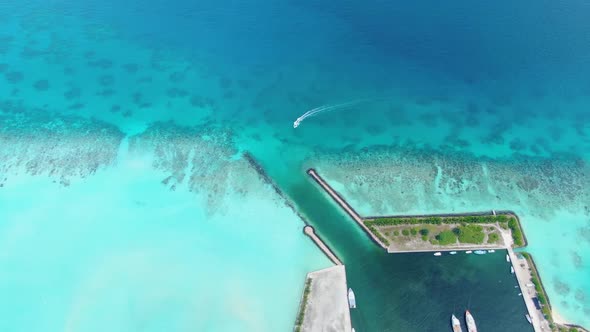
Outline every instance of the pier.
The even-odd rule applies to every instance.
[[[531,273],[528,263],[525,259],[519,259],[511,247],[507,248],[510,262],[513,267],[518,284],[529,315],[531,318],[533,328],[535,332],[546,331],[551,331],[549,324],[540,310],[537,310],[533,302],[532,298],[536,296],[535,290],[526,286],[532,282],[530,277]]]
[[[302,297],[299,311],[294,330],[302,332],[325,331],[335,331],[350,332],[352,329],[350,313],[347,295],[347,283],[345,269],[344,265],[340,265],[309,273],[306,279],[305,288]]]
[[[362,218],[341,196],[313,169],[309,169],[307,172],[314,180],[350,217],[370,236],[372,240],[380,246],[386,250],[387,246],[379,240],[364,223]]]
[[[332,251],[321,239],[315,232],[315,229],[311,226],[310,225],[306,225],[303,229],[304,234],[305,234],[311,238],[312,240],[333,263],[337,265],[343,265],[342,263],[338,258]]]

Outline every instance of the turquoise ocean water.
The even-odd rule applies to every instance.
[[[471,308],[483,330],[525,331],[524,307],[500,253],[483,257],[443,257],[437,261],[428,255],[393,256],[382,253],[305,178],[305,168],[314,167],[363,214],[414,213],[507,209],[518,212],[554,308],[566,321],[590,326],[590,165],[590,62],[590,26],[587,22],[588,2],[498,2],[486,4],[461,1],[439,7],[424,1],[401,5],[383,1],[323,3],[316,1],[231,2],[147,1],[26,1],[0,2],[0,290],[0,331],[180,331],[289,330],[293,323],[305,273],[331,264],[301,232],[302,222],[284,202],[289,199],[345,261],[349,283],[357,292],[360,309],[352,314],[357,331],[439,331],[448,328],[449,312]],[[287,197],[280,197],[242,157],[248,150]],[[352,101],[359,102],[305,119],[296,130],[292,121],[312,108]]]

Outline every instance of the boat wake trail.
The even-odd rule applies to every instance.
[[[368,100],[366,98],[361,100],[356,100],[338,104],[326,105],[321,106],[310,110],[306,112],[294,121],[293,128],[297,128],[301,123],[304,120],[309,117],[311,117],[320,113],[343,108],[357,104]]]

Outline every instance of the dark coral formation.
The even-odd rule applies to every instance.
[[[23,73],[18,71],[11,71],[5,73],[5,77],[8,82],[12,84],[14,84],[18,83],[22,81],[24,77]]]
[[[81,89],[76,87],[74,87],[69,89],[64,93],[64,97],[68,100],[76,99],[80,97],[81,95]]]
[[[467,204],[471,205],[479,203],[483,206],[506,206],[506,204],[526,204],[534,211],[549,211],[570,207],[577,210],[590,200],[590,165],[575,155],[557,154],[544,158],[516,155],[509,159],[495,159],[477,156],[452,150],[445,151],[423,148],[407,145],[394,147],[375,147],[358,151],[349,151],[345,153],[320,153],[307,164],[320,169],[330,178],[346,185],[347,195],[354,198],[362,197],[363,202],[370,203],[372,213],[384,213],[412,211],[419,207],[433,209],[448,209],[446,199],[450,198],[457,204]]]
[[[129,64],[124,64],[123,67],[128,73],[133,74],[137,72],[139,68],[140,67],[136,64],[132,63],[127,63]]]
[[[160,122],[154,124],[141,134],[131,137],[129,145],[130,153],[137,154],[147,153],[153,156],[153,166],[167,174],[163,176],[162,183],[172,190],[177,190],[180,186],[198,194],[205,199],[210,213],[218,211],[225,202],[226,196],[231,193],[243,195],[247,193],[254,193],[261,189],[262,183],[250,165],[243,158],[232,158],[237,153],[234,149],[230,133],[203,126],[195,127],[183,127],[170,122],[164,123]]]
[[[170,98],[183,98],[187,96],[188,96],[188,91],[180,88],[171,88],[167,90],[167,96]]]
[[[75,178],[85,177],[95,173],[98,169],[112,164],[116,157],[120,143],[124,135],[116,127],[102,122],[71,116],[65,116],[43,110],[25,108],[21,102],[6,101],[0,104],[0,146],[4,147],[0,151],[0,184],[10,180],[11,175],[23,173],[31,175],[47,175],[64,185],[68,185]]]
[[[45,80],[39,80],[34,83],[34,88],[38,91],[47,91],[49,88],[49,81],[44,79]]]
[[[113,61],[105,58],[101,58],[101,59],[89,61],[88,62],[87,64],[91,67],[94,67],[102,69],[111,69],[109,68],[113,67]]]
[[[103,75],[99,77],[99,84],[102,86],[109,86],[113,85],[115,80],[113,76],[111,75]]]

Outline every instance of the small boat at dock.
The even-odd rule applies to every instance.
[[[510,270],[512,275],[513,273],[514,275],[515,270],[514,272],[514,268],[512,265]]]
[[[438,252],[434,253],[434,256],[440,256],[443,254],[441,252]]]
[[[348,296],[349,308],[353,309],[356,308],[356,302],[355,295],[352,289],[350,287],[348,290]]]
[[[471,254],[473,252],[470,250],[464,252],[467,254]]]
[[[473,254],[482,255],[483,255],[487,253],[485,250],[477,250],[473,252],[475,253]]]
[[[459,318],[458,320],[454,314],[452,314],[451,318],[451,322],[453,330],[453,332],[462,332],[461,324],[460,323]]]
[[[509,262],[510,262],[510,259],[508,254],[506,254],[506,261]]]
[[[470,313],[469,310],[466,310],[465,314],[465,318],[468,329],[468,332],[477,332],[477,329],[474,318],[473,317]]]
[[[448,254],[453,255],[457,254],[457,251],[452,251]]]
[[[493,253],[496,251],[494,249],[490,249],[489,251],[488,249],[488,253]]]
[[[532,320],[529,314],[525,314],[527,315],[525,316],[527,320],[530,324],[532,324]]]

